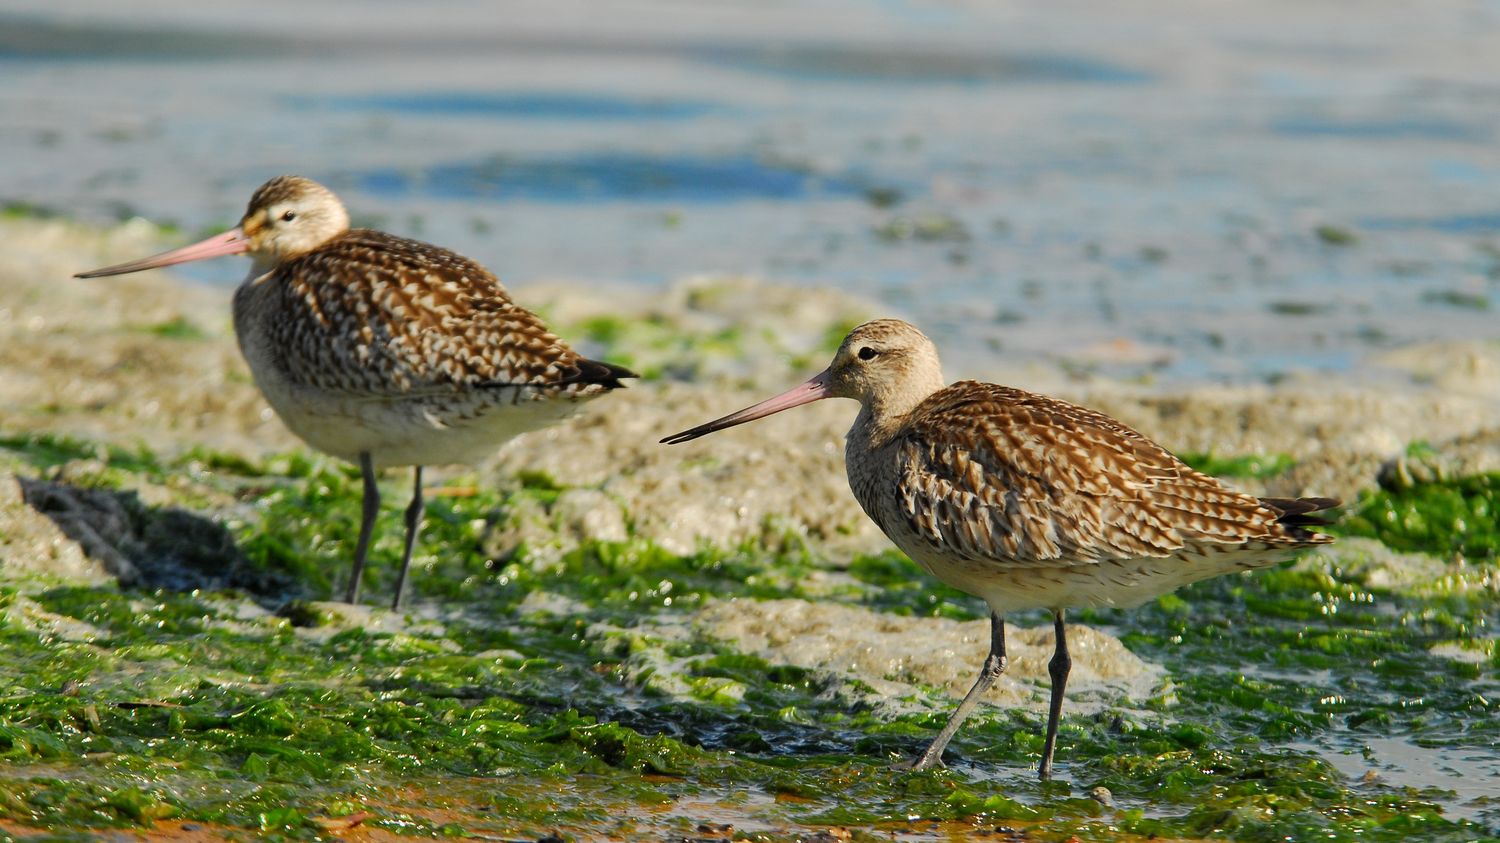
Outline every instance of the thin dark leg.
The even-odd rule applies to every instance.
[[[1007,667],[1007,658],[1005,650],[1004,623],[1002,615],[991,612],[991,644],[989,653],[976,681],[944,727],[929,745],[915,758],[899,764],[899,768],[919,771],[942,765],[941,756],[958,729],[977,704],[980,698],[993,684]]]
[[[358,455],[363,482],[362,521],[352,571],[345,602],[352,604],[358,604],[362,577],[373,532],[380,505],[380,498],[371,453],[363,452]]]
[[[1049,663],[1049,672],[1052,684],[1048,721],[1042,759],[1039,772],[1040,779],[1045,781],[1051,778],[1053,757],[1066,683],[1071,667],[1071,660],[1067,647],[1064,616],[1064,610],[1057,610],[1055,614],[1055,631],[1056,647],[1054,656]]]
[[[415,540],[420,529],[424,506],[422,484],[422,466],[418,465],[415,469],[415,476],[413,497],[405,512],[405,520],[406,530],[403,555],[392,607],[393,611],[399,611],[402,606],[409,568]]]

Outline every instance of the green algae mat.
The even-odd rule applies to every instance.
[[[509,489],[449,488],[433,497],[412,583],[418,606],[405,616],[327,603],[346,567],[359,515],[359,479],[342,465],[293,453],[261,463],[200,451],[169,459],[62,438],[0,438],[0,466],[19,478],[28,502],[87,548],[102,541],[134,568],[135,586],[87,584],[28,573],[0,588],[0,836],[75,840],[150,835],[244,839],[728,840],[1185,840],[1469,841],[1500,838],[1500,654],[1498,647],[1496,476],[1387,488],[1348,506],[1342,549],[1259,574],[1208,581],[1133,611],[1080,613],[1079,622],[1113,634],[1166,675],[1151,696],[1090,709],[1068,701],[1058,753],[1059,781],[1035,781],[1043,715],[1028,707],[985,706],[957,736],[945,769],[913,775],[891,769],[940,727],[953,701],[932,688],[887,707],[851,680],[753,655],[704,633],[692,620],[711,601],[797,599],[915,617],[982,618],[983,606],[934,582],[896,552],[859,558],[838,570],[793,535],[782,543],[674,554],[639,537],[546,551],[493,547],[489,538],[512,510],[544,508],[564,490],[544,476],[524,477]],[[368,594],[383,601],[400,541],[397,510],[384,512]],[[1227,460],[1213,470],[1256,472],[1258,463]]]

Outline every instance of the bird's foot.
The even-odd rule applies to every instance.
[[[940,769],[946,766],[940,757],[930,757],[924,752],[912,758],[897,762],[891,768],[897,771],[910,772],[918,772],[935,768]]]

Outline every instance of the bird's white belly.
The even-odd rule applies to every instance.
[[[985,560],[964,560],[941,552],[919,541],[897,542],[898,546],[926,570],[950,586],[984,599],[994,611],[1001,613],[1039,608],[1054,609],[1093,607],[1131,608],[1196,581],[1235,572],[1269,566],[1292,555],[1286,548],[1248,548],[1235,545],[1192,545],[1170,556],[1149,557],[1068,564],[999,565]]]
[[[370,453],[376,466],[436,465],[477,462],[517,435],[544,427],[570,415],[581,402],[570,398],[535,397],[534,390],[522,390],[518,401],[513,401],[515,389],[455,394],[450,396],[397,399],[355,398],[316,393],[311,390],[283,390],[263,388],[267,399],[290,430],[316,449],[353,462],[363,453]]]
[[[394,389],[363,393],[356,385],[346,389],[328,389],[289,378],[268,329],[270,306],[257,298],[272,295],[258,286],[255,270],[236,295],[235,324],[240,347],[260,392],[290,430],[315,449],[355,463],[362,453],[370,453],[376,466],[471,464],[488,456],[513,437],[548,425],[571,415],[590,394],[566,394],[529,387],[479,388],[405,395]]]

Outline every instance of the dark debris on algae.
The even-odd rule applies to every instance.
[[[914,774],[890,769],[942,724],[953,702],[945,679],[907,667],[844,669],[788,642],[752,647],[731,622],[751,617],[807,647],[820,612],[902,619],[904,636],[965,635],[984,607],[930,579],[901,554],[771,518],[723,542],[669,543],[614,481],[501,461],[507,473],[448,473],[434,494],[414,567],[417,606],[405,615],[333,603],[358,528],[358,473],[256,429],[213,446],[178,428],[181,448],[151,447],[107,431],[57,432],[36,408],[0,413],[0,839],[330,839],[465,838],[495,840],[1190,840],[1467,841],[1500,839],[1500,647],[1494,497],[1500,476],[1414,452],[1412,465],[1370,477],[1347,507],[1339,545],[1268,572],[1204,582],[1133,611],[1079,612],[1079,625],[1146,667],[1146,684],[1083,683],[1070,698],[1059,746],[1060,780],[1036,782],[1044,687],[1020,664],[1005,705],[984,706],[953,742],[949,768]],[[1202,447],[1196,463],[1247,484],[1283,482],[1312,457],[1293,448],[1237,449]],[[368,589],[389,590],[400,534],[394,509],[383,513]],[[221,333],[138,332],[152,343],[223,343]],[[614,500],[620,518],[588,521],[583,501]],[[935,650],[928,668],[968,676],[968,663]],[[805,353],[814,354],[827,326],[807,326]],[[727,471],[694,454],[705,479]],[[231,418],[262,424],[251,403]],[[841,646],[859,647],[859,629],[844,629]],[[392,473],[386,490],[396,498],[407,480]],[[602,342],[619,326],[595,325]]]

